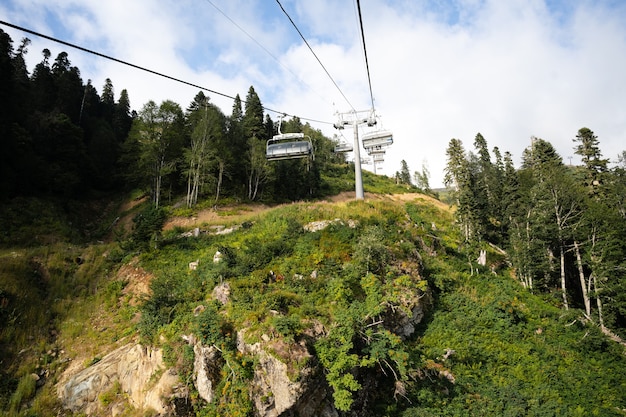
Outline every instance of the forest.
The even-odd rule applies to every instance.
[[[254,346],[286,366],[287,383],[318,390],[296,399],[279,415],[370,416],[623,416],[626,412],[626,344],[626,151],[614,167],[601,153],[599,139],[589,127],[572,133],[572,145],[583,165],[566,165],[547,139],[534,138],[517,169],[510,153],[488,148],[487,140],[478,132],[470,151],[456,138],[447,147],[446,191],[430,191],[427,168],[411,176],[405,161],[394,179],[363,172],[368,201],[332,201],[339,192],[354,189],[353,167],[334,150],[335,142],[296,118],[272,120],[252,86],[243,100],[238,95],[228,116],[199,91],[185,109],[173,101],[144,103],[136,113],[124,88],[116,99],[112,80],[105,80],[101,93],[72,66],[68,54],[45,51],[30,75],[24,61],[30,42],[24,38],[16,48],[8,35],[0,30],[0,224],[0,411],[11,417],[59,415],[116,415],[126,417],[157,415],[134,404],[122,382],[112,382],[90,400],[97,413],[69,410],[57,387],[68,369],[92,369],[123,342],[158,348],[168,369],[154,375],[173,374],[186,394],[180,416],[277,416],[278,392],[258,383],[266,369],[245,346]],[[284,132],[302,132],[312,139],[314,159],[267,161],[265,142],[279,131]],[[197,346],[214,349],[212,402],[199,395],[194,357]],[[217,287],[229,289],[220,298],[214,294]],[[198,342],[193,346],[185,341],[191,334]],[[150,289],[136,294],[141,283]]]
[[[145,189],[156,207],[178,195],[185,194],[188,207],[209,196],[216,202],[223,197],[245,200],[291,201],[319,196],[322,185],[320,173],[330,162],[344,162],[342,154],[333,154],[334,143],[296,117],[282,122],[282,133],[303,132],[311,138],[315,153],[314,161],[284,161],[272,164],[265,159],[265,142],[278,132],[278,124],[264,111],[261,101],[251,85],[244,101],[237,94],[230,115],[226,115],[200,90],[185,109],[169,99],[159,104],[151,101],[142,105],[138,112],[131,111],[129,93],[123,88],[116,101],[113,81],[106,79],[100,95],[90,80],[82,81],[79,68],[72,66],[68,53],[60,52],[53,61],[50,50],[42,51],[43,58],[29,75],[24,58],[28,52],[29,40],[25,37],[15,49],[9,35],[0,30],[0,78],[2,97],[0,112],[0,134],[3,139],[0,182],[0,197],[5,200],[19,196],[43,196],[70,199],[137,188]]]
[[[614,331],[622,337],[626,336],[626,207],[626,151],[622,152],[615,167],[609,169],[609,159],[603,157],[598,138],[590,128],[582,127],[573,138],[573,149],[582,159],[582,166],[567,166],[548,141],[533,137],[531,146],[524,151],[521,168],[515,170],[510,152],[502,154],[498,148],[493,148],[494,162],[489,152],[486,139],[478,132],[474,141],[474,152],[467,152],[459,139],[451,139],[448,146],[445,181],[453,190],[453,198],[457,207],[455,217],[467,244],[474,247],[474,256],[483,243],[496,245],[505,251],[517,278],[524,287],[532,292],[547,292],[558,298],[565,311],[571,307],[583,309],[586,318],[598,325],[610,335]]]

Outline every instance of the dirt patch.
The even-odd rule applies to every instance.
[[[387,196],[388,197],[395,201],[400,201],[407,202],[415,200],[422,200],[431,204],[442,210],[449,210],[449,205],[431,196],[419,193],[407,193],[405,194],[395,194]]]
[[[270,206],[259,204],[249,204],[245,205],[235,205],[201,210],[191,217],[172,217],[167,220],[164,226],[163,230],[170,230],[177,227],[188,229],[202,225],[230,224],[245,221],[246,219],[271,208]]]
[[[164,230],[169,230],[179,227],[183,229],[189,229],[203,225],[229,224],[246,221],[245,220],[271,208],[281,207],[279,206],[269,206],[261,204],[250,204],[246,205],[237,205],[201,210],[193,216],[189,217],[175,217],[169,218],[164,226]],[[418,199],[426,201],[444,210],[448,210],[448,205],[432,197],[418,193],[392,194],[384,195],[386,194],[365,193],[365,201],[379,201],[383,200],[402,201],[406,202]],[[318,203],[343,203],[355,200],[355,191],[347,191],[333,196],[327,197]]]
[[[138,258],[134,258],[131,262],[122,266],[118,271],[117,278],[127,282],[127,284],[124,288],[122,297],[127,298],[130,305],[135,306],[139,304],[142,299],[150,294],[150,284],[154,277],[138,265]]]
[[[144,197],[126,202],[120,209],[119,211],[121,214],[119,219],[116,224],[116,229],[120,229],[125,233],[129,232],[132,228],[133,224],[133,219],[136,213],[132,213],[132,209],[146,201],[149,197],[145,196]]]

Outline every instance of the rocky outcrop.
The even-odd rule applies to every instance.
[[[326,417],[337,417],[338,413],[333,406],[329,388],[320,372],[308,364],[304,365],[311,357],[304,343],[292,343],[288,344],[281,340],[271,341],[265,336],[264,343],[258,342],[250,345],[244,341],[245,330],[237,332],[237,348],[241,353],[256,356],[258,365],[255,370],[250,389],[252,399],[255,405],[257,415],[264,417],[291,416],[311,417],[315,416]],[[286,358],[284,362],[278,356]]]
[[[215,287],[212,293],[214,299],[219,301],[222,305],[226,305],[228,303],[230,296],[230,284],[227,282],[222,282]]]
[[[127,344],[116,349],[92,365],[72,375],[65,375],[57,389],[58,395],[64,407],[74,412],[80,412],[88,415],[93,414],[105,407],[111,406],[113,410],[119,409],[114,403],[124,397],[132,407],[142,410],[152,410],[161,415],[172,414],[172,398],[188,396],[185,390],[179,383],[178,375],[166,367],[163,361],[161,349],[150,348],[137,344]],[[106,393],[112,393],[112,398],[105,400]],[[112,410],[112,415],[117,414]]]
[[[383,326],[395,334],[399,336],[404,340],[412,336],[415,331],[417,325],[423,320],[425,313],[425,308],[426,300],[430,299],[429,294],[407,293],[400,301],[399,305],[389,306],[384,316]]]
[[[311,356],[303,344],[289,344],[278,340],[272,341],[265,334],[262,342],[251,344],[244,342],[245,329],[237,332],[237,349],[241,354],[255,357],[257,365],[250,386],[250,397],[255,407],[255,416],[264,417],[290,416],[309,417],[339,417],[332,404],[332,394],[322,374],[314,367],[307,365],[298,367],[296,363],[306,363]],[[221,378],[220,371],[225,363],[219,350],[213,346],[205,346],[192,335],[182,337],[194,347],[194,383],[200,397],[209,403],[214,401],[216,396],[214,390]],[[287,361],[279,359],[277,355],[289,357]],[[297,373],[296,368],[302,368]]]
[[[202,343],[193,341],[194,343],[194,383],[200,397],[210,404],[215,396],[214,389],[220,381],[220,371],[224,363],[220,353],[214,346],[203,346]]]
[[[347,225],[352,229],[356,228],[358,224],[355,220],[350,219],[345,222],[341,219],[336,219],[332,220],[328,220],[314,221],[307,224],[303,226],[303,229],[308,232],[315,232],[323,230],[331,225]]]
[[[118,348],[86,368],[78,370],[69,368],[56,389],[64,407],[74,412],[89,415],[100,414],[108,407],[107,413],[114,416],[124,412],[124,406],[129,405],[138,410],[149,411],[162,416],[177,415],[177,403],[191,404],[186,388],[179,381],[178,375],[164,364],[161,350],[132,343]],[[304,339],[298,342],[264,334],[254,343],[245,342],[245,329],[237,332],[237,349],[240,354],[256,358],[254,373],[249,385],[249,393],[255,408],[255,415],[261,417],[314,417],[338,417],[338,413],[333,404],[332,391],[325,379],[321,368],[307,347],[305,340],[314,340],[324,334],[323,326],[314,326],[303,335]],[[216,401],[216,388],[222,377],[221,373],[225,363],[221,352],[217,347],[204,345],[192,335],[182,337],[194,348],[194,370],[193,381],[200,398],[209,403]],[[407,291],[398,296],[381,317],[383,326],[404,339],[410,337],[424,317],[424,310],[430,302],[430,295],[421,291]],[[366,406],[379,390],[376,379],[362,375],[366,380],[356,402]],[[224,285],[224,297],[214,297],[224,303],[228,303],[228,285]]]

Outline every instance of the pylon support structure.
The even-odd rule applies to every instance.
[[[364,193],[362,175],[359,141],[358,130],[358,126],[362,124],[366,124],[369,126],[373,126],[377,123],[376,120],[374,110],[360,111],[354,111],[342,113],[337,112],[338,120],[333,126],[337,129],[343,129],[348,125],[352,126],[354,133],[354,143],[353,148],[354,154],[355,176],[355,198],[358,200],[364,200]]]

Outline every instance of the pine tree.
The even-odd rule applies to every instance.
[[[56,95],[55,106],[58,111],[67,115],[74,124],[79,124],[81,103],[84,93],[84,88],[83,83],[80,77],[80,72],[78,68],[71,65],[67,52],[60,52],[52,66],[52,75],[56,90]]]
[[[444,180],[444,184],[449,187],[453,187],[452,194],[457,203],[456,217],[466,241],[470,241],[476,238],[475,205],[475,199],[473,193],[473,180],[469,162],[466,155],[462,142],[458,139],[451,139],[446,153],[448,160],[445,170]]]
[[[250,86],[246,97],[244,114],[243,118],[244,136],[248,139],[254,137],[260,140],[266,140],[264,125],[264,113],[262,104],[253,86]]]
[[[247,94],[243,119],[243,132],[247,142],[246,169],[248,191],[247,196],[249,200],[255,200],[258,194],[260,186],[269,180],[271,168],[266,159],[265,154],[265,140],[267,139],[264,134],[265,130],[264,123],[263,107],[260,100],[252,85]]]
[[[580,155],[585,169],[585,185],[589,188],[591,193],[598,193],[603,182],[603,178],[608,169],[608,159],[602,158],[602,154],[599,147],[599,142],[597,137],[589,128],[583,127],[578,132],[576,137],[573,141],[578,144],[574,148],[576,154]]]
[[[246,167],[244,163],[247,151],[247,141],[244,135],[243,128],[243,109],[241,100],[239,94],[236,94],[233,104],[231,114],[227,121],[227,136],[228,134],[227,146],[229,158],[232,162],[232,183],[233,191],[244,198],[244,191],[240,185],[246,184]]]
[[[120,94],[119,100],[115,105],[113,120],[112,122],[117,142],[122,143],[126,138],[130,130],[132,123],[132,116],[130,110],[130,102],[127,90],[123,89]]]
[[[494,168],[492,164],[486,141],[482,134],[477,133],[473,144],[478,156],[472,160],[473,187],[474,203],[474,216],[477,222],[477,231],[482,237],[491,235],[494,230],[494,226],[491,220],[496,218],[495,207],[496,209],[496,193],[497,185],[495,182]]]
[[[110,78],[106,78],[105,83],[102,90],[102,98],[101,98],[103,110],[103,117],[110,122],[113,121],[115,106],[114,89],[113,84]]]
[[[404,159],[401,162],[401,169],[399,175],[399,179],[400,183],[405,185],[412,186],[411,176],[409,168],[407,163]]]

